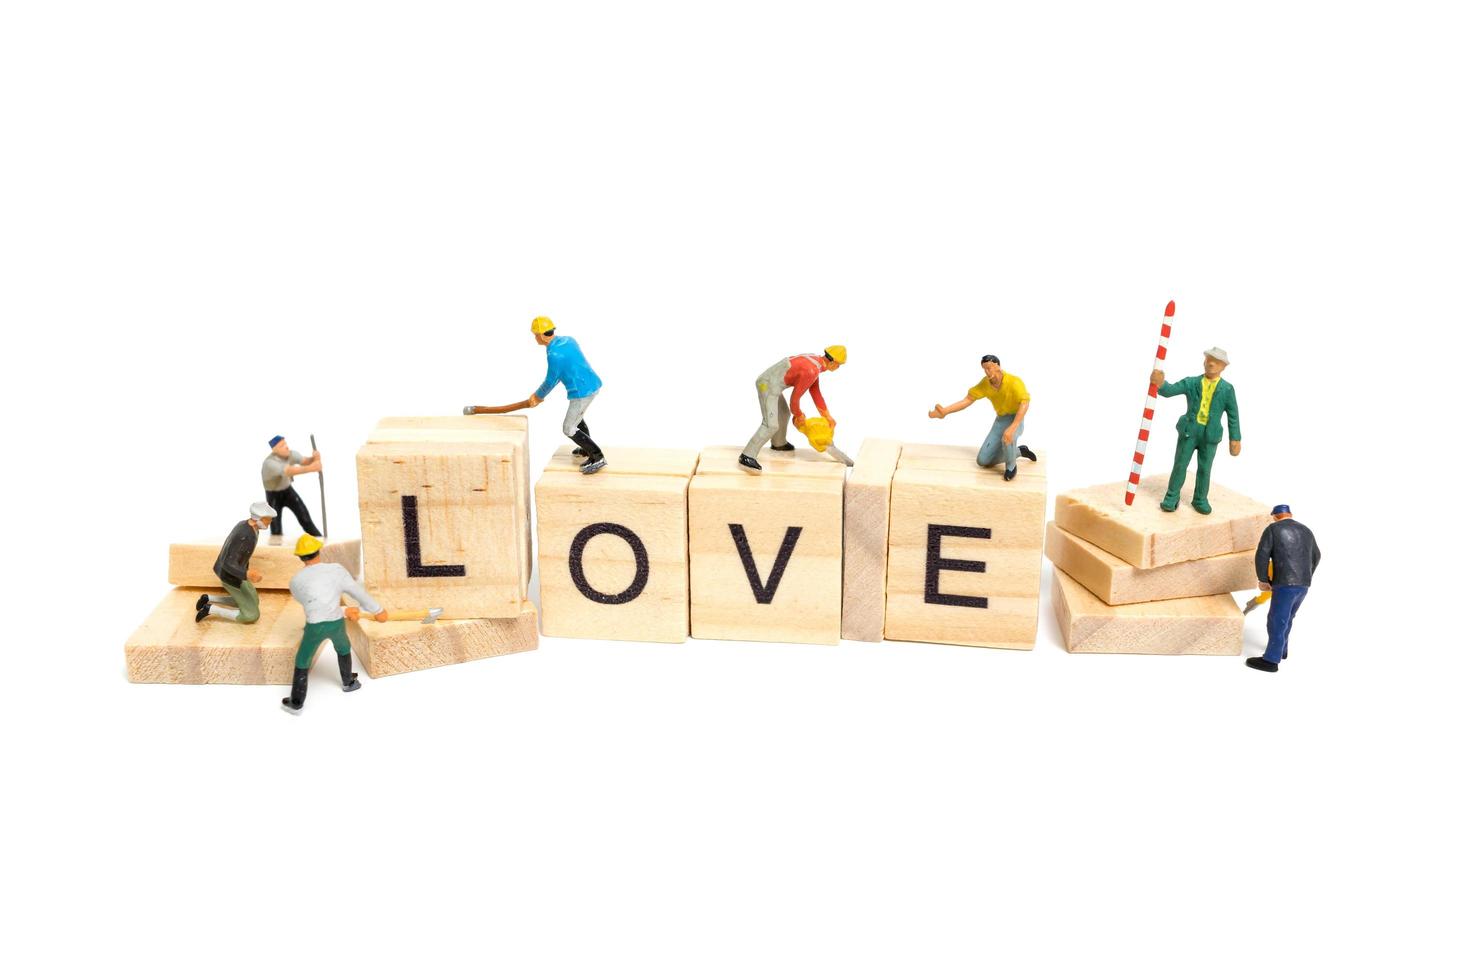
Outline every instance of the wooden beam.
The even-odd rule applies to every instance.
[[[1067,652],[1072,653],[1155,654],[1236,656],[1242,652],[1244,616],[1231,595],[1185,598],[1108,606],[1060,569],[1053,569],[1052,601]]]

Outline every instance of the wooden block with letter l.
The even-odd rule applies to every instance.
[[[747,473],[738,463],[739,447],[717,447],[704,450],[689,488],[691,635],[700,638],[833,644],[840,641],[842,605],[843,492],[846,466],[805,448],[789,454],[763,453],[761,473]]]
[[[1244,616],[1231,595],[1182,598],[1109,606],[1061,570],[1053,568],[1052,601],[1065,646],[1069,653],[1158,654],[1236,656],[1242,651]]]
[[[177,588],[169,592],[141,626],[126,640],[124,648],[128,679],[134,683],[284,685],[291,684],[295,658],[305,627],[304,610],[286,591],[259,591],[260,620],[248,626],[212,617],[195,623],[195,603],[208,589]]]
[[[844,525],[842,639],[877,642],[883,639],[885,615],[891,485],[899,460],[901,444],[895,441],[868,438],[863,442],[854,467],[847,477],[844,494]]]
[[[1257,584],[1254,565],[1254,550],[1242,551],[1147,569],[1141,569],[1051,523],[1047,526],[1046,554],[1053,564],[1109,605],[1115,605],[1199,596],[1209,596],[1254,589]]]
[[[168,581],[171,585],[220,591],[220,583],[214,572],[214,566],[223,542],[222,540],[170,544],[169,549]],[[262,533],[250,563],[251,570],[261,573],[264,579],[255,586],[262,590],[283,590],[288,588],[290,579],[304,566],[294,553],[294,542],[270,544],[268,534]],[[360,541],[356,539],[334,539],[325,540],[321,553],[324,562],[341,564],[355,577],[360,574]]]
[[[700,455],[696,450],[605,448],[609,466],[591,476],[579,473],[580,458],[573,457],[571,445],[558,450],[536,485],[542,631],[548,636],[681,643],[689,636],[688,486]]]
[[[524,434],[507,433],[505,438],[450,441],[418,436],[411,441],[369,442],[358,451],[357,459],[364,581],[372,595],[391,608],[442,607],[447,619],[518,617],[526,592],[527,504],[521,485],[521,455],[527,450]]]
[[[1055,522],[1060,528],[1140,568],[1146,569],[1254,549],[1269,519],[1270,507],[1215,483],[1210,490],[1211,515],[1200,515],[1188,504],[1193,495],[1193,476],[1185,482],[1178,510],[1166,513],[1158,507],[1167,488],[1168,475],[1160,474],[1142,480],[1133,506],[1124,506],[1125,485],[1122,481],[1058,494],[1055,504]]]
[[[442,620],[432,624],[411,621],[379,623],[365,616],[355,623],[349,621],[347,628],[354,652],[370,677],[375,678],[538,649],[537,609],[528,601],[523,601],[516,616],[490,619]]]
[[[1045,455],[1036,462],[1020,460],[1016,479],[1006,482],[999,467],[981,469],[975,462],[976,448],[904,444],[893,481],[890,516],[885,635],[887,639],[1015,649],[1033,649],[1037,629],[1046,505]]]
[[[528,421],[524,415],[496,415],[427,417],[409,416],[386,417],[380,420],[368,439],[368,443],[467,442],[484,442],[510,446],[515,465],[516,488],[522,502],[523,523],[521,556],[524,582],[528,587],[534,555],[531,535],[530,508],[531,484]]]

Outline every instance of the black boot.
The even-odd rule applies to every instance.
[[[209,594],[201,594],[196,602],[196,611],[203,609],[207,609],[210,604]]]
[[[1025,445],[1020,445],[1018,448],[1018,454],[1022,457],[1034,462],[1037,462],[1037,455]]]
[[[304,706],[307,690],[309,669],[296,668],[294,672],[291,694],[281,702],[283,709],[293,714],[298,714]]]
[[[796,447],[789,443],[781,445],[771,445],[771,450],[777,452],[790,452],[794,453],[796,451]]]
[[[196,607],[195,623],[199,623],[209,617],[210,613],[210,606],[207,600],[200,606]]]
[[[1004,471],[1004,480],[1008,482],[1015,478],[1017,470],[1014,466]]]
[[[739,464],[743,467],[752,472],[759,472],[762,468],[761,464],[753,457],[742,453],[739,458]]]
[[[586,457],[588,462],[583,464],[582,469],[584,473],[595,472],[601,465],[588,469],[592,464],[602,460],[603,455],[600,449],[585,430],[585,426],[579,425],[578,430],[572,434],[571,438],[581,451],[581,455]]]
[[[356,674],[351,669],[351,654],[343,655],[338,654],[338,659],[343,688],[344,692],[352,692],[360,689],[361,685]]]
[[[579,421],[577,429],[581,434],[590,438],[590,431],[585,422],[586,421]],[[590,454],[579,445],[572,452],[573,457],[584,458]]]
[[[1269,672],[1276,672],[1278,669],[1278,665],[1265,659],[1264,657],[1253,657],[1246,660],[1246,665],[1254,669]]]

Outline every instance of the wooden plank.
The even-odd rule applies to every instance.
[[[554,456],[536,486],[542,630],[548,636],[681,643],[689,636],[688,486],[699,456],[695,450],[604,449],[610,466],[588,477],[577,470],[581,462],[567,445]]]
[[[834,644],[840,641],[842,600],[842,546],[844,465],[806,449],[790,454],[763,455],[764,473],[750,474],[738,466],[738,447],[714,447],[704,450],[689,489],[691,635],[702,638]]]
[[[1244,617],[1231,595],[1183,598],[1114,606],[1108,606],[1060,569],[1053,569],[1052,601],[1066,650],[1070,653],[1099,653],[1238,656],[1242,650]]]
[[[1107,604],[1115,605],[1199,596],[1209,596],[1254,589],[1256,584],[1253,549],[1147,569],[1140,569],[1059,527],[1053,522],[1047,526],[1046,555],[1053,563]]]
[[[129,637],[124,646],[128,678],[133,683],[287,685],[292,681],[294,662],[305,626],[304,611],[286,592],[260,591],[260,620],[248,626],[212,617],[200,623],[194,622],[196,600],[208,590],[183,587],[170,591],[139,628]]]
[[[530,514],[531,476],[528,420],[525,416],[512,414],[499,416],[400,416],[382,418],[368,438],[368,443],[465,442],[485,442],[511,446],[516,468],[516,491],[523,505],[515,516],[523,542],[520,548],[523,573],[523,597],[527,594],[534,555]]]
[[[1013,649],[1032,649],[1037,628],[1046,503],[1045,455],[1037,463],[1021,462],[1016,479],[1006,482],[999,468],[981,468],[975,464],[976,447],[904,445],[891,490],[885,638]],[[984,563],[967,569],[952,567],[954,563]]]
[[[367,443],[357,455],[364,580],[374,596],[390,608],[443,607],[447,619],[517,617],[525,594],[525,574],[521,551],[526,546],[521,521],[525,508],[517,483],[519,463],[514,447],[506,443],[417,441],[410,443]]]
[[[223,539],[171,544],[169,548],[168,582],[175,586],[192,587],[221,592],[220,583],[213,570]],[[303,566],[294,553],[295,540],[274,542],[267,534],[261,534],[249,568],[262,574],[263,580],[256,584],[257,589],[277,590],[288,588],[290,580]],[[359,539],[333,539],[324,541],[322,553],[324,562],[341,564],[355,577],[361,573],[361,543]]]
[[[535,606],[525,600],[515,616],[505,618],[440,621],[436,623],[400,622],[377,623],[365,617],[356,623],[348,622],[348,632],[355,652],[367,675],[376,678],[537,649],[539,641]]]
[[[1061,528],[1139,568],[1150,568],[1254,549],[1269,518],[1270,507],[1217,484],[1210,491],[1211,515],[1200,515],[1188,504],[1193,492],[1193,476],[1184,484],[1179,510],[1169,514],[1158,508],[1167,486],[1167,475],[1159,474],[1142,480],[1134,506],[1123,506],[1125,484],[1121,481],[1058,494],[1055,505],[1055,522]]]
[[[901,445],[898,441],[866,439],[844,486],[843,604],[841,634],[843,639],[877,642],[883,639],[885,615],[891,485],[899,460]]]

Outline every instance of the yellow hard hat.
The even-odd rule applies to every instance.
[[[806,418],[799,429],[806,437],[814,450],[820,453],[826,452],[832,443],[833,433],[830,425],[824,417]]]
[[[552,332],[555,328],[554,323],[548,317],[538,317],[533,320],[531,327],[532,332],[538,335],[543,335]]]
[[[321,540],[309,534],[302,534],[296,544],[294,554],[298,557],[309,557],[321,551],[323,544]]]
[[[833,345],[826,348],[824,353],[835,362],[840,365],[846,363],[847,359],[847,350],[845,346],[841,345]]]

